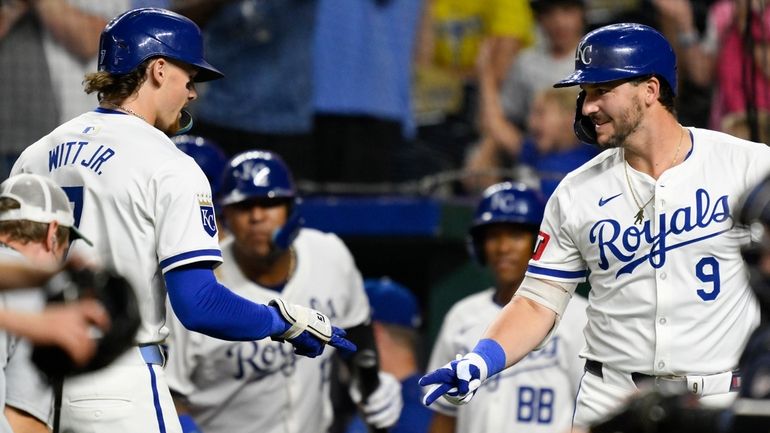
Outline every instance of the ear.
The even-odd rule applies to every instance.
[[[660,80],[654,76],[647,80],[644,85],[645,95],[644,94],[645,101],[648,106],[654,104],[658,99],[660,95]]]
[[[155,83],[159,85],[164,81],[166,76],[168,72],[168,68],[169,62],[165,59],[161,57],[157,59],[150,63],[148,67],[148,74],[150,79]]]
[[[49,223],[46,235],[45,246],[47,251],[53,251],[58,247],[58,242],[56,239],[56,235],[59,225],[57,221],[52,221],[54,222]]]

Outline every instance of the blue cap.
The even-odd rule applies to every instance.
[[[421,324],[421,317],[417,299],[410,290],[386,277],[376,279],[365,279],[364,285],[370,304],[372,311],[372,320],[410,328],[418,328]]]

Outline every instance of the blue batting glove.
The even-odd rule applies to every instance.
[[[452,404],[459,405],[468,403],[472,398],[477,390],[488,377],[497,373],[505,367],[505,354],[501,346],[492,339],[484,339],[479,342],[473,351],[463,356],[458,355],[457,359],[436,370],[425,375],[419,380],[419,384],[424,387],[429,387],[423,399],[423,404],[427,406],[442,396]]]
[[[298,355],[313,358],[322,354],[326,344],[336,348],[341,351],[347,353],[355,352],[358,348],[351,342],[344,338],[346,334],[345,330],[332,326],[332,335],[327,344],[308,331],[304,331],[297,337],[285,340],[294,346],[294,352]]]

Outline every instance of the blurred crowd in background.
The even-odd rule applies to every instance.
[[[553,89],[552,84],[573,71],[576,44],[587,31],[614,22],[638,22],[657,28],[670,40],[677,54],[679,79],[677,113],[682,125],[718,129],[754,141],[767,142],[770,137],[770,10],[762,0],[65,0],[0,0],[0,178],[4,179],[21,151],[61,123],[98,106],[96,96],[83,93],[83,75],[96,70],[99,34],[111,18],[126,10],[145,6],[170,8],[194,20],[204,32],[206,59],[225,74],[225,79],[198,85],[198,99],[189,107],[195,120],[191,134],[217,144],[224,153],[222,160],[247,150],[264,149],[279,153],[291,168],[302,195],[419,195],[445,199],[464,197],[474,204],[484,189],[504,180],[517,180],[549,196],[566,174],[597,155],[600,149],[579,142],[572,130],[578,88]],[[403,311],[388,310],[374,321],[399,325],[426,308],[410,298],[402,303]],[[430,345],[420,349],[404,378],[424,363]],[[493,281],[477,279],[465,294],[485,289]],[[441,299],[443,312],[461,295]],[[406,347],[414,348],[416,337],[408,335]],[[377,266],[378,276],[389,271]],[[424,295],[426,288],[410,288]]]
[[[631,21],[658,27],[673,43],[678,54],[680,81],[678,114],[684,125],[709,127],[761,141],[767,134],[770,23],[762,0],[748,0],[416,0],[3,0],[0,5],[0,172],[7,173],[19,152],[58,124],[96,106],[96,97],[82,92],[83,73],[95,70],[99,33],[110,18],[127,9],[146,6],[169,7],[195,20],[204,30],[207,56],[228,78],[199,88],[199,99],[192,107],[196,121],[193,133],[217,142],[229,156],[254,147],[278,151],[293,169],[304,193],[409,193],[411,182],[430,179],[428,194],[477,196],[484,187],[502,179],[524,176],[550,193],[564,174],[594,156],[596,151],[576,141],[571,129],[576,89],[553,91],[550,84],[571,71],[575,46],[584,33],[607,23]]]

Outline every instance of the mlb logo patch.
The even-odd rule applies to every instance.
[[[537,238],[532,258],[534,260],[539,260],[550,239],[550,235],[544,232],[540,231]]]
[[[217,234],[217,230],[215,214],[213,204],[210,198],[206,196],[198,196],[198,200],[200,212],[201,220],[203,228],[209,236],[213,237]]]

